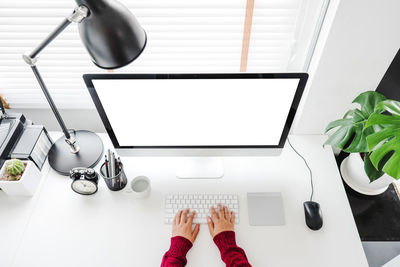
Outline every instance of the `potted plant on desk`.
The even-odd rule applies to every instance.
[[[364,128],[367,129],[372,126],[372,127],[378,125],[382,127],[381,129],[367,137],[367,141],[370,153],[370,159],[374,167],[379,171],[378,175],[382,175],[385,173],[397,180],[400,179],[400,102],[392,100],[383,100],[376,106],[375,111],[369,118]]]
[[[326,133],[334,128],[338,128],[329,138],[325,143],[336,147],[350,154],[342,163],[340,167],[341,173],[344,180],[351,188],[360,193],[368,195],[376,195],[384,192],[393,181],[400,178],[400,102],[388,100],[383,95],[373,91],[367,91],[359,95],[353,102],[359,104],[360,108],[352,109],[346,112],[343,118],[329,123],[326,129]],[[388,111],[390,115],[381,114]]]
[[[41,176],[40,172],[34,163],[30,161],[22,161],[18,159],[12,159],[6,161],[0,171],[0,187],[7,195],[24,196],[29,196],[33,195],[40,181]]]

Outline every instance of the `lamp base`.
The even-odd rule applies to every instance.
[[[48,157],[49,163],[52,168],[59,173],[63,175],[69,175],[70,170],[76,167],[81,167],[92,168],[98,163],[102,156],[104,147],[102,141],[98,135],[92,132],[84,130],[78,130],[70,135],[75,138],[78,145],[80,149],[78,153],[72,153],[69,145],[65,142],[65,138],[64,136],[59,139],[54,143],[49,152]]]

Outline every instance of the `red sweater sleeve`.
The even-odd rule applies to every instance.
[[[185,266],[187,262],[186,255],[189,250],[192,246],[192,243],[187,239],[183,237],[177,236],[172,238],[171,239],[171,243],[170,248],[164,255],[161,265],[161,267],[180,267]]]
[[[251,267],[248,261],[245,253],[243,249],[242,249],[236,245],[235,236],[235,232],[231,231],[226,231],[220,233],[213,238],[214,242],[217,246],[221,254],[221,258],[227,267]]]

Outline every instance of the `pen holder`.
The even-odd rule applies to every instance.
[[[108,188],[113,191],[118,191],[122,189],[126,186],[127,182],[127,178],[125,174],[123,165],[121,162],[120,166],[121,166],[120,170],[116,175],[112,177],[108,177],[106,174],[106,167],[104,162],[100,168],[100,174],[103,178]]]

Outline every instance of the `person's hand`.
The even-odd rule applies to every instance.
[[[183,211],[179,211],[176,215],[173,221],[172,232],[172,237],[179,236],[183,237],[187,239],[193,244],[199,232],[200,226],[201,225],[197,224],[196,225],[193,231],[192,232],[192,228],[193,220],[195,216],[195,211],[191,212],[188,218],[187,214],[188,216],[189,210],[189,209],[187,209]]]
[[[218,204],[218,214],[216,211],[213,207],[210,208],[211,212],[211,217],[207,216],[207,221],[209,229],[209,231],[212,237],[213,238],[220,233],[226,231],[233,231],[234,229],[235,218],[235,214],[233,211],[229,212],[229,210],[226,206],[222,207],[221,204]]]

